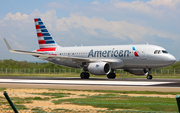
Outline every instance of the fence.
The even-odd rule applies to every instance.
[[[22,69],[14,68],[0,68],[0,74],[70,74],[70,75],[74,74],[78,74],[82,72],[84,70],[80,69],[73,69],[75,68],[69,69],[52,69],[48,68],[48,69],[46,68],[42,69],[38,68],[40,69],[21,68]],[[155,76],[180,76],[180,69],[152,69],[151,72],[152,75]],[[119,75],[130,75],[129,73],[122,70],[116,70],[115,73]]]
[[[50,68],[46,69],[48,68],[40,69],[41,68],[37,69],[23,68],[17,69],[19,68],[0,68],[0,73],[3,74],[61,74],[65,73],[72,74],[81,73],[82,71],[82,69],[51,69]]]
[[[161,102],[161,98],[159,97],[144,97],[142,96],[138,97],[140,101],[123,102],[123,100],[126,100],[132,98],[138,98],[136,97],[129,96],[123,95],[92,95],[76,95],[68,93],[64,94],[65,93],[57,93],[55,90],[54,93],[47,92],[39,93],[32,93],[34,92],[28,93],[11,92],[7,94],[9,94],[19,113],[34,113],[38,112],[43,113],[60,113],[64,112],[69,113],[83,112],[87,112],[114,113],[142,113],[140,112],[147,113],[179,113],[176,111],[178,111],[176,102],[171,103],[173,99],[171,100],[166,101],[166,103]],[[4,113],[7,112],[13,112],[12,108],[9,105],[7,101],[4,97],[0,96],[0,112]],[[142,108],[145,108],[150,110],[151,111],[138,110]],[[154,98],[159,101],[154,102],[150,101]],[[143,101],[142,103],[140,98],[145,98]],[[103,99],[107,101],[99,101]],[[1,95],[4,92],[0,92]],[[116,109],[112,108],[115,106]],[[98,99],[96,100],[91,100],[93,99]],[[106,100],[109,99],[109,101]],[[117,101],[112,101],[115,100]]]

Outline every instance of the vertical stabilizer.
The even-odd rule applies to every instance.
[[[56,43],[48,31],[43,22],[42,22],[40,18],[35,18],[34,21],[35,21],[35,25],[37,33],[38,41],[40,50],[39,48],[37,51],[55,51],[58,45]]]

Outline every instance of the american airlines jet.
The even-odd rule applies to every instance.
[[[39,46],[39,49],[32,51],[13,50],[5,39],[4,39],[7,46],[10,52],[15,53],[23,54],[32,55],[40,59],[44,60],[60,65],[76,68],[83,68],[84,72],[81,73],[80,76],[83,79],[88,79],[90,75],[88,74],[90,73],[96,75],[108,75],[106,76],[110,79],[114,79],[117,75],[113,72],[118,69],[123,69],[123,70],[135,75],[147,75],[147,79],[152,79],[152,75],[150,75],[150,72],[152,68],[158,68],[162,67],[169,66],[175,63],[176,61],[175,57],[167,52],[165,49],[159,46],[152,45],[146,44],[148,45],[122,45],[100,46],[96,46],[66,47],[62,47],[58,45],[52,37],[40,18],[34,18],[37,34]]]

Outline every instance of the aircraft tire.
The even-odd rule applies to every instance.
[[[115,79],[116,78],[116,74],[114,73],[110,73],[107,75],[108,79]]]
[[[153,78],[152,75],[148,75],[147,78],[149,80],[151,80]]]
[[[86,73],[86,79],[89,79],[90,75],[89,73]]]
[[[89,75],[90,77],[89,73],[85,72],[82,72],[80,75],[81,79],[89,79]]]

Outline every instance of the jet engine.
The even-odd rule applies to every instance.
[[[106,75],[110,73],[111,69],[110,63],[109,65],[107,62],[96,62],[94,63],[90,63],[88,67],[87,68],[90,73],[97,75]]]
[[[129,74],[140,75],[138,76],[145,75],[147,73],[146,69],[125,69],[124,71],[131,73]]]

